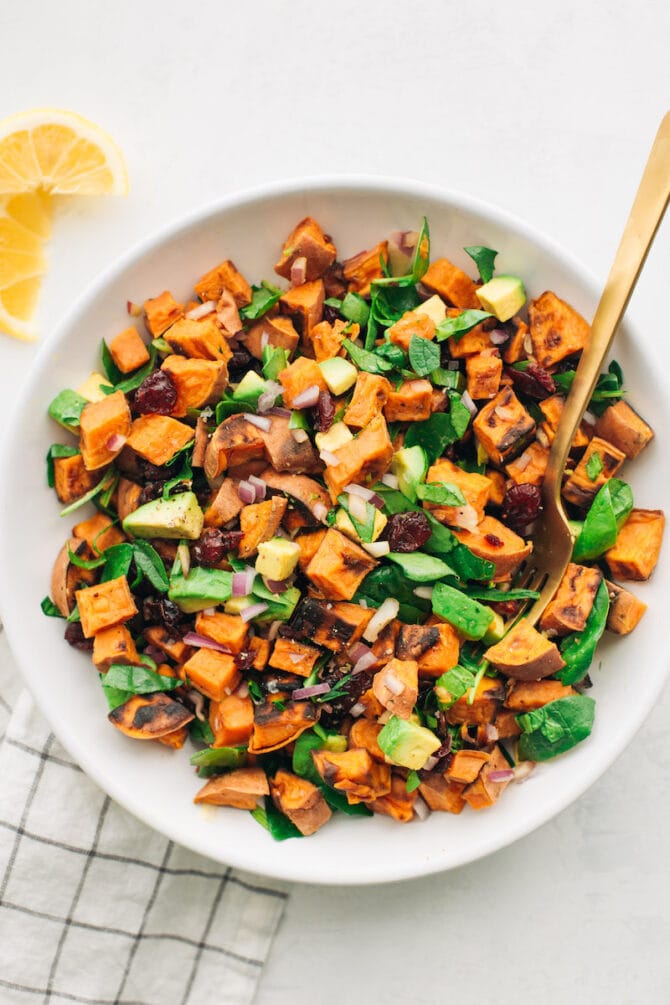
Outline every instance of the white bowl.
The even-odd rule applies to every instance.
[[[105,272],[79,300],[38,358],[6,436],[0,508],[3,619],[14,652],[31,691],[61,742],[84,769],[107,793],[139,818],[176,841],[218,861],[278,878],[331,884],[361,884],[403,879],[453,868],[499,849],[536,828],[568,805],[605,771],[627,744],[655,702],[667,673],[667,625],[664,602],[670,594],[670,567],[662,562],[650,583],[633,586],[650,610],[629,638],[605,638],[593,669],[596,722],[592,736],[568,754],[539,767],[524,785],[510,786],[495,808],[477,813],[467,809],[459,816],[435,813],[425,822],[402,826],[383,817],[361,820],[338,815],[313,838],[275,843],[247,812],[196,807],[191,800],[200,784],[188,762],[188,753],[128,739],[106,723],[107,705],[88,655],[76,652],[63,641],[63,621],[43,617],[38,604],[48,590],[52,561],[79,514],[61,521],[55,494],[46,487],[44,459],[49,443],[68,439],[45,414],[49,402],[62,387],[76,387],[97,364],[98,342],[127,326],[126,300],[140,301],[167,288],[185,299],[199,275],[229,256],[251,281],[269,277],[283,239],[302,216],[312,214],[333,237],[342,258],[371,246],[394,230],[416,229],[424,213],[430,221],[433,255],[445,254],[472,273],[473,266],[461,247],[480,244],[499,249],[498,269],[522,276],[531,297],[551,288],[590,318],[600,292],[583,267],[564,251],[520,221],[478,201],[411,182],[352,178],[284,183],[226,199],[148,239]],[[644,354],[644,343],[627,327],[617,336],[615,356],[622,364],[631,399],[660,434],[638,460],[625,468],[639,507],[659,508],[668,494],[668,466],[662,463],[663,435],[670,427],[664,394]]]

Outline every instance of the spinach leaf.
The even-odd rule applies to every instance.
[[[364,578],[353,599],[354,603],[360,603],[363,599],[368,606],[378,608],[388,596],[396,598],[400,602],[399,618],[406,623],[418,623],[424,621],[430,610],[430,602],[413,594],[413,586],[405,577],[399,567],[391,565],[383,564],[374,569]]]
[[[54,464],[54,459],[74,456],[80,453],[79,449],[75,447],[61,444],[52,444],[46,456],[47,472],[47,483],[49,487],[53,488],[55,483]]]
[[[325,800],[331,808],[350,816],[373,816],[372,812],[364,803],[352,804],[349,803],[344,793],[334,789],[324,783],[320,787]]]
[[[193,476],[190,457],[188,454],[184,457],[182,466],[178,473],[170,479],[164,483],[162,495],[163,501],[168,499],[172,490],[185,484],[189,488],[191,487]],[[192,448],[192,443],[187,445],[187,450],[190,452]],[[170,460],[170,466],[172,466],[174,459]]]
[[[65,389],[58,394],[49,405],[48,410],[49,416],[61,425],[68,429],[74,430],[78,429],[83,408],[88,404],[87,400],[73,390]]]
[[[65,516],[84,505],[93,499],[98,495],[110,489],[118,480],[118,475],[111,467],[106,474],[97,485],[78,499],[66,506],[60,513],[61,516]]]
[[[464,248],[465,252],[471,257],[477,266],[482,283],[488,283],[493,276],[494,270],[494,265],[498,252],[492,249],[481,246],[470,246]]]
[[[398,565],[408,579],[419,583],[432,582],[445,576],[454,575],[454,570],[441,559],[435,556],[418,551],[408,553],[397,553],[391,552],[387,553],[386,558]]]
[[[247,413],[253,411],[251,405],[243,401],[234,400],[231,396],[226,394],[216,405],[215,414],[215,420],[217,425],[232,415],[240,413]]]
[[[483,637],[491,624],[494,617],[492,610],[464,594],[459,590],[443,583],[437,583],[433,589],[432,602],[433,612],[448,622],[468,639],[477,640]]]
[[[203,743],[210,745],[214,743],[215,737],[213,732],[207,720],[202,720],[195,718],[189,725],[189,737],[193,743]]]
[[[421,779],[417,771],[413,770],[410,770],[407,776],[406,783],[406,790],[409,794],[421,785]]]
[[[580,532],[575,542],[573,554],[573,561],[577,562],[598,557],[615,544],[618,532],[630,514],[633,507],[633,495],[629,484],[613,477],[603,485],[597,493],[587,514]]]
[[[346,337],[342,343],[352,360],[359,369],[374,374],[383,375],[389,372],[393,369],[393,364],[379,356],[379,355],[357,346]]]
[[[430,379],[434,385],[454,390],[458,389],[461,378],[460,371],[455,369],[449,370],[441,367],[437,367],[430,373]]]
[[[450,337],[457,341],[468,332],[487,319],[493,317],[493,315],[485,311],[473,309],[468,309],[453,317],[448,317],[436,327],[436,340],[442,341]]]
[[[263,348],[262,353],[263,360],[262,365],[262,372],[266,380],[271,380],[276,381],[279,373],[287,367],[289,358],[289,353],[287,349],[280,346],[275,347],[268,345]]]
[[[461,396],[457,394],[449,393],[450,405],[450,410],[449,415],[458,440],[462,438],[467,428],[470,421],[471,415],[468,409],[462,402]]]
[[[104,558],[105,562],[101,578],[101,582],[112,580],[128,574],[133,557],[133,545],[124,542],[110,547],[104,552]]]
[[[150,359],[139,369],[135,373],[111,387],[107,387],[102,384],[102,389],[105,394],[110,394],[121,390],[125,395],[137,389],[145,379],[154,369],[156,360],[156,350],[153,344],[149,348]]]
[[[252,595],[255,601],[268,604],[267,610],[256,617],[255,621],[262,622],[279,620],[286,621],[291,617],[300,598],[300,590],[293,586],[280,594],[274,594],[261,582],[260,577],[256,577]]]
[[[462,492],[458,486],[452,483],[436,482],[428,482],[417,486],[417,497],[421,500],[430,502],[435,504],[458,507],[464,506],[468,503]]]
[[[365,501],[366,520],[362,522],[352,515],[349,505],[348,495],[342,493],[337,500],[340,506],[346,513],[361,541],[367,543],[371,543],[374,539],[376,508],[370,503]]]
[[[389,341],[382,344],[374,349],[374,354],[379,356],[391,363],[394,368],[399,369],[404,369],[408,362],[406,353],[399,346],[394,343]]]
[[[595,481],[600,473],[603,471],[603,463],[600,454],[596,451],[594,451],[589,458],[585,466],[586,473],[591,481]]]
[[[322,780],[315,767],[311,754],[311,750],[323,748],[323,740],[312,731],[306,731],[301,734],[295,742],[292,759],[292,769],[295,774],[308,780],[319,787],[322,785]]]
[[[344,318],[351,322],[358,324],[363,328],[367,324],[370,312],[370,307],[366,300],[358,294],[354,292],[348,292],[342,301],[339,309]]]
[[[190,758],[190,764],[199,768],[214,768],[222,770],[233,769],[244,765],[246,761],[246,747],[242,746],[229,747],[207,748],[194,753]]]
[[[430,260],[430,238],[428,222],[424,215],[415,250],[410,270],[410,281],[413,286],[422,279],[428,269]]]
[[[519,758],[535,761],[545,761],[570,749],[591,734],[594,719],[595,703],[592,698],[582,695],[574,695],[558,699],[534,711],[516,716],[516,720],[522,731],[518,744]]]
[[[133,556],[138,571],[142,573],[155,589],[163,593],[167,592],[169,585],[169,581],[163,561],[158,553],[148,541],[142,540],[137,540],[132,544]]]
[[[112,664],[102,678],[103,687],[115,688],[131,694],[141,694],[172,690],[179,686],[183,683],[180,678],[161,675],[144,666],[133,666],[122,664]]]
[[[474,580],[479,581],[489,581],[495,572],[495,564],[475,554],[465,545],[458,542],[449,553],[449,561],[454,570],[462,581]]]
[[[439,346],[431,341],[412,333],[409,348],[409,361],[410,365],[416,374],[420,377],[426,376],[439,367],[441,358]]]
[[[449,413],[436,412],[428,420],[412,423],[407,431],[404,443],[405,448],[417,445],[422,447],[426,453],[429,464],[433,464],[443,453],[445,449],[459,438]]]
[[[80,558],[76,553],[72,551],[68,544],[67,550],[70,563],[79,568],[90,570],[97,568],[105,563],[104,555],[90,560]]]
[[[437,677],[434,685],[440,707],[444,709],[448,708],[466,694],[468,690],[475,686],[475,674],[459,664]]]
[[[507,591],[493,587],[480,588],[476,587],[466,587],[465,591],[467,595],[475,599],[491,602],[528,599],[539,599],[540,592],[526,589],[511,589]]]
[[[41,601],[40,606],[42,611],[46,616],[64,619],[64,617],[50,597],[47,596]]]
[[[603,579],[600,584],[594,600],[594,603],[583,630],[572,634],[564,639],[560,646],[561,653],[566,665],[556,676],[561,680],[564,685],[572,685],[581,681],[585,676],[593,660],[597,644],[605,629],[609,610],[609,597],[606,584]]]
[[[253,818],[266,829],[275,840],[280,841],[296,837],[303,837],[298,828],[282,813],[276,808],[271,798],[266,796],[264,802],[264,808],[258,807],[250,812]]]
[[[252,286],[252,298],[249,304],[242,307],[239,312],[241,317],[246,320],[256,320],[261,317],[277,303],[282,293],[280,289],[269,283],[263,282],[261,286]]]

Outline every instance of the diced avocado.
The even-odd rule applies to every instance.
[[[489,456],[483,446],[476,440],[477,451],[476,456],[476,460],[478,465],[484,465],[488,464],[490,460]]]
[[[248,596],[242,597],[232,597],[224,603],[224,612],[227,614],[236,615],[240,614],[246,608],[253,605],[256,601],[254,599]]]
[[[113,386],[105,377],[96,372],[92,372],[88,378],[77,388],[76,393],[83,397],[87,402],[92,403],[102,401],[106,396],[105,392],[101,389],[101,385],[111,389]]]
[[[296,409],[292,409],[288,425],[289,430],[298,429],[303,429],[309,431],[310,427],[305,410]]]
[[[242,402],[256,408],[259,396],[265,391],[267,386],[265,381],[254,371],[248,371],[232,393],[233,400]]]
[[[339,508],[337,512],[334,526],[338,530],[357,542],[361,540],[348,514],[343,508]],[[376,541],[383,531],[388,521],[387,517],[379,510],[375,510],[373,530],[371,540]]]
[[[398,479],[400,491],[412,502],[416,502],[416,487],[424,478],[428,469],[426,453],[421,446],[416,445],[409,447],[403,447],[394,454],[391,463],[391,471]]]
[[[348,743],[347,738],[341,734],[331,733],[327,735],[322,748],[334,753],[339,753],[343,752],[347,749]]]
[[[357,381],[358,371],[355,365],[348,360],[340,357],[335,357],[318,363],[324,379],[331,393],[337,396],[344,395]]]
[[[181,610],[186,613],[192,613],[225,603],[232,596],[232,573],[224,570],[204,568],[196,566],[191,568],[189,576],[185,577],[180,573],[171,576],[168,594],[169,599],[178,605]]]
[[[446,316],[446,306],[442,299],[436,293],[415,308],[415,313],[427,315],[433,321],[436,326],[445,320]]]
[[[204,523],[204,516],[195,494],[191,491],[177,494],[167,499],[161,498],[148,502],[129,514],[123,521],[123,529],[135,537],[145,538],[198,539],[202,531]]]
[[[333,424],[327,432],[321,433],[316,433],[315,438],[316,446],[318,450],[326,450],[332,452],[341,446],[353,439],[353,435],[347,425],[344,422],[340,421]]]
[[[501,322],[507,321],[519,311],[526,301],[526,293],[522,281],[517,276],[501,275],[494,278],[476,290],[477,296],[483,308],[493,314]]]
[[[48,411],[49,416],[65,428],[69,430],[75,430],[79,428],[81,413],[88,402],[81,394],[70,389],[63,389],[53,400],[49,406]]]
[[[258,556],[255,563],[256,573],[271,580],[279,581],[284,580],[290,576],[296,567],[301,551],[300,546],[296,543],[283,538],[275,537],[266,542],[261,542],[258,546]]]
[[[482,641],[487,644],[491,645],[501,641],[505,634],[505,624],[501,615],[497,612],[492,612],[492,621],[482,637]]]
[[[494,613],[490,607],[482,604],[462,593],[458,590],[443,583],[437,583],[433,589],[432,600],[433,613],[447,621],[468,639],[475,640],[481,639],[489,629],[494,618]]]
[[[394,715],[389,718],[377,737],[378,745],[389,760],[395,764],[414,770],[422,769],[428,758],[438,750],[441,744],[440,739],[428,729],[413,722]]]

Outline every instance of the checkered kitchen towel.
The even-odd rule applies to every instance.
[[[62,749],[20,683],[4,634],[0,635],[0,745],[0,1002],[105,1005],[236,1005],[251,1003],[288,895],[283,888],[193,854],[145,827],[104,795]]]

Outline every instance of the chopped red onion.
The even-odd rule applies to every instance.
[[[363,637],[367,642],[374,643],[382,630],[388,624],[398,615],[399,607],[399,603],[397,599],[393,598],[386,598],[371,619],[363,633]]]
[[[499,329],[495,329],[489,333],[489,339],[492,344],[498,346],[503,344],[508,341],[509,335],[503,330]]]
[[[282,626],[283,622],[278,620],[272,622],[268,631],[267,637],[268,641],[273,641],[277,637],[279,629]]]
[[[495,783],[500,782],[509,781],[514,778],[514,770],[510,768],[498,769],[488,772],[487,776],[487,780]]]
[[[350,708],[349,713],[353,718],[357,718],[361,716],[365,711],[365,705],[361,702],[357,702]]]
[[[344,487],[344,491],[348,493],[359,497],[370,503],[379,509],[383,509],[384,505],[384,500],[369,488],[355,483],[350,483]]]
[[[361,546],[374,558],[379,558],[389,553],[391,549],[389,541],[377,541],[373,542],[361,542]]]
[[[404,690],[404,685],[394,673],[389,670],[384,674],[383,683],[393,696],[399,696]]]
[[[231,651],[229,647],[219,643],[212,639],[195,632],[188,632],[183,637],[183,642],[188,645],[197,648],[208,648],[220,652],[229,654]]]
[[[414,802],[413,807],[416,817],[421,821],[425,821],[430,815],[430,810],[428,806],[421,796],[417,795]]]
[[[191,565],[191,557],[189,548],[187,544],[182,543],[177,546],[177,556],[179,560],[184,578],[188,578]]]
[[[529,464],[531,463],[532,457],[531,453],[527,450],[526,450],[513,462],[514,466],[520,471],[524,471]]]
[[[378,661],[374,653],[370,650],[369,652],[361,656],[353,666],[351,672],[353,677],[354,676],[368,669]]]
[[[348,652],[349,657],[353,663],[357,662],[361,657],[371,652],[371,649],[363,643],[357,642]]]
[[[424,764],[422,770],[431,771],[437,764],[440,758],[430,755]]]
[[[263,330],[261,334],[260,345],[262,349],[266,348],[269,342],[269,333],[267,330]]]
[[[269,409],[267,414],[273,416],[289,418],[292,414],[290,409],[280,406],[274,406]]]
[[[290,273],[290,282],[293,287],[302,285],[306,282],[307,260],[305,256],[300,256],[295,258],[291,266]]]
[[[493,743],[497,741],[499,737],[499,732],[496,726],[490,723],[486,723],[484,727],[484,732],[486,743]]]
[[[288,579],[279,581],[263,577],[263,582],[273,594],[282,594],[288,589],[290,584]]]
[[[495,413],[502,419],[505,421],[511,421],[515,419],[516,415],[515,409],[510,406],[497,405],[494,409]]]
[[[467,408],[471,415],[475,415],[478,411],[477,407],[468,391],[466,389],[461,396],[461,400],[464,406]]]
[[[271,421],[269,417],[252,414],[246,414],[246,419],[252,424],[263,431],[268,432],[271,428]]]
[[[237,494],[241,501],[246,504],[253,504],[256,500],[256,488],[249,480],[241,480],[237,487]]]
[[[540,445],[544,447],[549,447],[549,439],[544,429],[538,427],[536,431],[536,438]]]
[[[399,482],[397,476],[393,475],[393,474],[389,472],[384,474],[381,478],[382,483],[388,487],[392,489],[397,490],[399,486]]]
[[[216,310],[216,303],[213,301],[206,301],[186,313],[185,318],[193,320],[197,320],[210,314]]]
[[[518,763],[513,770],[514,777],[514,781],[519,784],[523,782],[528,778],[535,768],[537,762],[526,760]]]
[[[315,518],[316,519],[321,522],[325,522],[329,511],[328,507],[323,502],[318,502],[313,505],[312,512]]]
[[[429,586],[420,586],[413,589],[413,594],[420,598],[423,599],[431,600],[433,592],[433,587]]]
[[[266,381],[266,388],[259,396],[257,404],[257,413],[267,414],[272,409],[278,396],[282,393],[282,389],[281,385],[273,381]]]
[[[158,647],[152,644],[147,644],[142,652],[147,655],[159,664],[165,661],[165,653]]]
[[[594,425],[597,421],[597,417],[590,411],[588,410],[584,412],[582,419],[589,425]]]
[[[478,524],[478,519],[477,512],[472,505],[468,504],[465,506],[455,508],[450,524],[474,533]]]
[[[248,683],[246,681],[242,681],[239,685],[234,693],[238,697],[241,699],[248,697],[249,693]]]
[[[107,440],[105,444],[108,451],[120,451],[127,441],[127,437],[117,434],[112,434]]]
[[[331,466],[338,466],[340,462],[336,455],[332,452],[327,450],[321,450],[319,455],[321,459],[326,465]]]
[[[291,430],[292,437],[296,443],[302,443],[306,442],[309,438],[307,431],[303,429],[300,428],[296,429]]]
[[[298,409],[314,407],[318,402],[320,391],[318,384],[312,384],[303,391],[296,395],[292,403],[294,408]]]
[[[256,496],[256,501],[260,501],[265,498],[267,489],[267,483],[260,478],[252,474],[247,480],[249,484],[250,484],[254,487]]]
[[[261,602],[245,608],[240,612],[240,616],[245,623],[260,615],[266,611],[269,605],[267,603]]]
[[[367,518],[367,502],[358,495],[348,494],[348,506],[351,517],[359,522],[364,523]]]
[[[524,335],[523,346],[524,350],[528,356],[532,356],[533,350],[533,345],[532,338],[530,332],[527,332],[525,336]]]
[[[143,306],[132,301],[128,300],[127,303],[127,313],[131,316],[135,317],[139,317],[143,312]]]
[[[255,569],[250,566],[246,566],[244,570],[239,572],[234,572],[232,578],[232,597],[244,597],[250,595],[252,591],[255,577]]]
[[[298,664],[304,657],[299,653],[290,653],[289,656],[290,659],[293,664]]]
[[[292,691],[292,699],[297,700],[307,699],[319,695],[324,694],[331,690],[331,685],[325,681],[311,686],[295,689]]]

